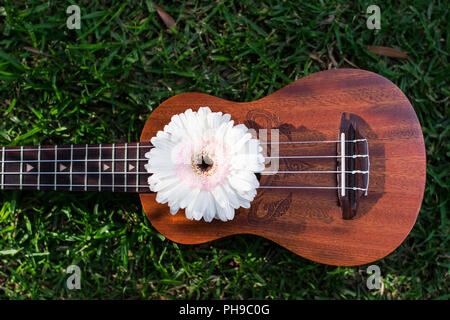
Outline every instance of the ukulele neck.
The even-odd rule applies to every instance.
[[[147,181],[149,175],[144,166],[149,161],[144,156],[152,147],[150,143],[124,143],[120,144],[68,145],[9,147],[0,147],[0,190],[43,190],[66,191],[85,191],[132,192],[137,193],[150,192]]]

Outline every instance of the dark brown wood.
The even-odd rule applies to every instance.
[[[358,116],[358,131],[369,140],[370,162],[370,183],[367,197],[361,197],[356,215],[350,220],[343,219],[335,190],[260,189],[250,209],[238,209],[234,220],[227,222],[215,221],[211,223],[187,220],[183,211],[171,216],[167,205],[155,203],[155,194],[141,194],[141,201],[147,216],[158,231],[173,241],[189,244],[201,243],[239,233],[255,234],[267,238],[304,257],[322,263],[337,265],[361,265],[383,258],[400,245],[414,225],[421,205],[425,185],[426,167],[424,141],[419,121],[408,99],[393,83],[381,76],[367,71],[352,69],[341,69],[319,72],[303,78],[268,96],[253,102],[243,103],[232,102],[201,93],[186,93],[175,96],[165,101],[151,114],[142,133],[141,142],[147,142],[168,123],[173,115],[184,112],[188,108],[195,110],[202,106],[209,106],[212,110],[231,114],[236,123],[243,123],[252,128],[279,128],[281,141],[334,140],[338,137],[343,111]],[[274,176],[261,176],[260,185],[337,185],[336,175],[298,175],[278,174]],[[280,155],[319,155],[336,154],[336,145],[317,144],[313,145],[280,145]],[[336,170],[336,159],[282,159],[279,168],[316,168]]]
[[[342,161],[339,157],[337,160],[337,177],[338,187],[342,188],[341,173],[339,172],[345,171],[345,185],[348,189],[343,196],[339,189],[338,192],[339,203],[342,211],[343,219],[351,219],[356,216],[361,196],[365,196],[369,181],[369,175],[361,172],[369,172],[368,139],[361,135],[358,129],[358,116],[344,112],[341,118],[340,133],[344,133],[347,141],[343,144],[345,147],[345,153],[344,157],[345,167],[342,166]],[[337,143],[337,155],[341,157],[341,143]],[[358,173],[350,173],[354,171],[361,171]],[[357,188],[356,190],[351,188]]]

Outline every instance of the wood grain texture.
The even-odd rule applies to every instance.
[[[337,140],[342,112],[358,115],[360,133],[368,139],[371,163],[368,196],[361,198],[357,216],[350,220],[344,220],[338,203],[336,190],[274,189],[260,189],[250,209],[237,209],[234,220],[227,222],[215,221],[211,223],[187,220],[183,210],[172,216],[167,205],[155,203],[155,194],[141,194],[141,201],[148,218],[156,229],[168,238],[179,243],[196,244],[239,233],[255,234],[269,239],[305,258],[322,263],[334,265],[361,265],[377,260],[389,254],[402,243],[414,225],[421,205],[425,185],[426,165],[424,141],[419,121],[408,99],[392,82],[377,74],[357,69],[339,69],[316,73],[298,80],[268,96],[253,102],[243,103],[232,102],[201,93],[186,93],[175,96],[163,102],[150,116],[142,133],[141,142],[147,142],[170,121],[172,116],[191,108],[195,111],[202,106],[209,106],[212,110],[231,114],[236,123],[243,123],[252,128],[279,128],[281,141]],[[260,185],[337,185],[336,175],[308,175],[278,174],[261,177]],[[283,159],[280,164],[280,171],[284,168],[306,170],[336,170],[336,159]],[[295,145],[280,145],[280,155],[336,155],[336,144]]]

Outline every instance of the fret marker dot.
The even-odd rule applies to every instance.
[[[59,168],[61,172],[67,169],[67,167],[65,165],[61,164],[60,163]]]
[[[29,172],[33,170],[34,168],[34,167],[28,164],[26,166],[26,172]]]
[[[129,171],[132,171],[136,168],[131,164],[130,163],[128,167]]]
[[[110,166],[109,166],[105,164],[103,164],[103,171],[106,171],[110,169]]]

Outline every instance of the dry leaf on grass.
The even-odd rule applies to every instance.
[[[334,57],[333,52],[333,48],[334,47],[330,46],[328,48],[328,55],[331,62],[331,65],[330,63],[328,69],[332,68],[331,67],[332,64],[334,68],[337,68],[338,66],[338,64],[335,58]]]
[[[359,68],[358,69],[360,68],[355,64],[350,61],[344,57],[343,60],[347,63],[355,68]]]
[[[173,27],[175,30],[176,28],[176,24],[174,19],[163,9],[156,4],[154,2],[153,5],[158,14],[163,21],[166,26],[170,29],[170,27]]]
[[[396,58],[407,59],[408,55],[405,53],[397,49],[389,47],[377,46],[367,46],[367,50],[373,53],[378,55],[392,57]]]
[[[25,46],[22,48],[27,51],[33,53],[46,56],[48,57],[52,56],[51,55],[47,53],[32,47]]]
[[[311,53],[310,52],[309,57],[312,59],[320,63],[320,64],[322,68],[326,68],[326,64],[320,59],[320,57],[315,54]]]
[[[326,20],[322,21],[322,24],[332,24],[332,23],[335,19],[335,15],[329,15],[329,16]]]

